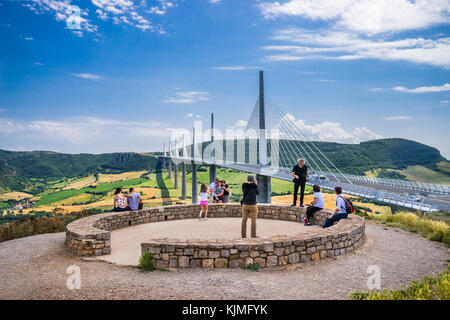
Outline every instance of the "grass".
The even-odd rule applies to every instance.
[[[154,271],[156,268],[155,264],[155,260],[154,256],[149,253],[150,252],[145,252],[140,258],[138,267],[143,270],[146,271]]]
[[[34,195],[22,192],[9,192],[0,195],[0,201],[16,200],[17,201],[32,198],[33,196]]]
[[[426,236],[429,240],[441,242],[450,247],[450,226],[446,222],[430,219],[425,216],[421,216],[410,212],[400,212],[393,214],[388,214],[384,213],[378,214],[365,213],[363,217],[381,222],[392,227],[398,227],[405,230]]]
[[[259,264],[257,263],[252,263],[254,264],[250,264],[247,266],[242,267],[243,269],[252,271],[257,272],[259,271]]]
[[[408,180],[421,182],[441,184],[450,184],[450,175],[440,172],[435,171],[420,165],[413,166],[407,166],[407,168],[402,170],[394,170],[405,176]],[[441,169],[448,168],[444,164],[440,164]]]
[[[450,300],[450,266],[447,270],[441,273],[436,277],[425,276],[420,280],[413,280],[406,288],[402,288],[398,290],[387,290],[371,292],[358,292],[352,293],[349,297],[350,300]]]

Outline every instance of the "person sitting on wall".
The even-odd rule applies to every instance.
[[[319,186],[314,184],[313,188],[314,194],[314,198],[313,200],[307,208],[306,211],[307,217],[307,221],[306,225],[311,225],[311,224],[313,220],[313,216],[314,212],[318,211],[324,208],[324,198]]]
[[[336,197],[336,208],[334,212],[331,216],[326,218],[323,228],[326,228],[332,226],[333,224],[341,219],[344,219],[348,217],[348,214],[346,210],[346,205],[344,196],[342,194],[342,188],[338,186],[334,188],[334,190],[337,196]]]
[[[125,196],[122,192],[122,188],[118,187],[120,188],[116,188],[113,199],[113,203],[114,207],[112,211],[115,212],[119,212],[128,210],[129,208],[127,205],[127,199]]]
[[[125,197],[129,199],[128,200],[130,210],[134,210],[133,211],[142,209],[143,205],[142,199],[140,194],[136,192],[134,192],[134,188],[130,188],[129,191],[131,193],[127,194],[124,194]]]

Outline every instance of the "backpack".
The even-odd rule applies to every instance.
[[[344,196],[340,196],[344,199],[345,205],[345,209],[347,214],[355,212],[354,211],[354,207],[352,201],[348,198]]]

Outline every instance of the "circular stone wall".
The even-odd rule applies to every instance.
[[[337,256],[353,250],[364,242],[364,218],[351,214],[348,218],[341,220],[333,226],[326,229],[314,228],[306,235],[275,236],[263,238],[252,238],[233,240],[226,239],[206,240],[184,239],[149,239],[141,244],[141,253],[149,252],[156,259],[156,266],[160,268],[173,267],[204,267],[208,268],[239,267],[251,264],[258,263],[260,267],[266,267],[304,262]],[[139,211],[115,212],[95,215],[74,221],[67,226],[66,242],[70,251],[80,256],[93,255],[102,255],[111,253],[110,231],[132,225],[162,221],[198,218],[199,205],[175,205],[144,209]],[[301,223],[301,216],[306,215],[306,208],[294,207],[283,205],[259,204],[258,219],[265,219],[284,220]],[[210,204],[208,211],[209,218],[222,217],[241,217],[241,206],[237,204]],[[322,225],[325,219],[332,211],[324,209],[315,213],[313,224]]]

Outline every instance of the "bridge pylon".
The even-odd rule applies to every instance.
[[[266,130],[265,111],[264,88],[264,83],[263,72],[264,71],[260,70],[259,75],[259,137],[258,141],[259,153],[259,164],[260,168],[267,166],[267,149]],[[257,174],[256,178],[258,185],[259,194],[257,198],[259,203],[271,203],[271,177]]]

